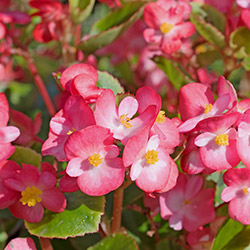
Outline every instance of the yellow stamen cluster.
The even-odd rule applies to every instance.
[[[159,161],[158,156],[158,152],[155,150],[148,150],[145,156],[146,160],[146,163],[149,164],[154,164]]]
[[[128,116],[128,114],[124,114],[120,116],[120,121],[126,128],[130,128],[133,126],[129,123],[131,120]]]
[[[249,194],[248,189],[248,187],[245,187],[243,190],[244,194],[247,195]]]
[[[100,154],[96,154],[94,153],[93,155],[88,158],[89,162],[92,166],[97,167],[101,164],[104,158],[101,158]]]
[[[210,112],[213,106],[211,103],[210,104],[206,104],[205,107],[204,113],[206,114]]]
[[[225,146],[225,145],[228,146],[229,144],[228,134],[221,134],[217,136],[215,140],[216,144],[220,146],[220,145]]]
[[[184,205],[189,205],[190,204],[190,200],[185,200]]]
[[[161,24],[160,29],[163,34],[169,33],[174,27],[174,25],[173,25],[165,22]]]
[[[73,126],[71,131],[70,129],[67,133],[67,135],[71,135],[72,133],[76,131],[74,127]]]
[[[32,207],[36,205],[36,203],[38,203],[42,201],[41,197],[39,196],[43,194],[43,192],[42,191],[34,186],[30,187],[28,187],[23,191],[21,192],[22,198],[21,197],[20,202],[23,204],[21,205],[26,205],[26,204],[30,207]]]
[[[156,117],[156,122],[159,123],[164,123],[166,119],[165,115],[165,111],[160,111],[158,114],[157,119]]]

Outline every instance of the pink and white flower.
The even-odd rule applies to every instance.
[[[176,181],[178,174],[178,169],[175,163],[165,148],[161,146],[160,141],[158,135],[153,135],[148,140],[149,128],[150,127],[146,127],[130,139],[125,146],[123,156],[123,160],[125,168],[131,165],[130,175],[131,180],[136,182],[136,185],[147,193],[160,192],[164,192],[174,187],[176,183]]]
[[[81,191],[89,195],[98,196],[106,194],[118,188],[122,183],[124,179],[125,169],[123,166],[122,159],[118,158],[119,152],[119,148],[113,144],[114,139],[109,129],[95,125],[83,129],[72,134],[65,144],[65,151],[66,155],[69,160],[66,171],[67,174],[72,177],[77,177],[77,183]]]
[[[195,26],[190,22],[184,22],[189,16],[191,12],[191,6],[187,3],[183,1],[163,0],[158,0],[157,2],[148,4],[145,8],[144,13],[144,19],[149,28],[144,31],[144,37],[147,42],[154,43],[160,46],[161,49],[164,53],[169,54],[175,52],[180,49],[182,43],[182,39],[189,37],[195,32]]]
[[[99,97],[96,102],[96,108],[94,113],[96,122],[96,124],[110,129],[115,139],[119,139],[125,145],[128,139],[137,133],[137,132],[150,123],[153,124],[156,117],[156,106],[152,105],[145,109],[140,115],[133,119],[132,118],[136,113],[138,109],[138,101],[134,97],[130,96],[125,97],[120,103],[118,109],[117,107],[114,93],[110,90],[106,88]]]
[[[221,196],[222,200],[229,203],[228,209],[230,217],[237,220],[243,224],[248,225],[250,224],[250,216],[249,212],[250,206],[250,168],[237,168],[231,169],[226,172],[223,176],[224,183],[228,186],[222,191]]]

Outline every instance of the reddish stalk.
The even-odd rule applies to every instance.
[[[56,110],[50,97],[44,83],[42,79],[38,73],[37,69],[29,53],[20,49],[12,49],[10,53],[15,54],[25,58],[27,62],[27,64],[31,73],[32,74],[37,87],[42,97],[50,116],[54,116],[56,112]]]
[[[50,239],[46,238],[44,238],[40,237],[39,239],[41,247],[42,250],[53,250],[53,248],[51,244]]]
[[[27,63],[30,71],[32,74],[37,87],[43,99],[47,109],[50,115],[50,116],[54,116],[56,112],[56,110],[49,95],[44,83],[42,79],[38,73],[37,69],[33,61],[30,57],[29,57],[25,59],[27,59]]]
[[[113,217],[111,229],[111,233],[119,232],[121,227],[121,222],[123,203],[123,199],[124,189],[129,186],[132,182],[131,180],[127,180],[116,190],[114,192],[113,210]]]

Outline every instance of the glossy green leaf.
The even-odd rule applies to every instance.
[[[118,234],[114,234],[108,237],[104,238],[104,239],[93,246],[88,248],[87,250],[109,250],[113,249],[116,250],[138,250],[138,248],[134,240],[130,237],[126,235],[119,233]]]
[[[124,93],[124,89],[121,85],[118,80],[111,75],[109,73],[105,72],[98,71],[98,77],[97,86],[101,88],[107,89],[111,89],[114,93],[115,95],[119,93]]]
[[[72,19],[74,23],[78,24],[85,20],[89,15],[90,15],[95,3],[95,0],[69,0],[69,6],[71,19]]]
[[[96,22],[92,27],[90,33],[90,35],[95,35],[99,33],[109,29],[115,26],[119,26],[121,24],[125,22],[141,7],[142,7],[145,2],[139,2],[141,1],[137,2],[124,4],[122,8],[119,8],[115,10],[102,19]]]
[[[249,44],[250,38],[250,30],[246,27],[240,27],[230,34],[230,46],[235,52],[234,56],[238,58],[242,58],[249,54],[250,54],[250,42]]]
[[[179,90],[181,86],[188,82],[188,81],[184,75],[178,67],[177,63],[173,62],[166,58],[161,56],[155,56],[153,59],[153,60],[165,73],[170,81],[174,86],[177,90]]]
[[[14,154],[10,157],[10,160],[12,160],[16,162],[20,165],[23,163],[28,164],[35,165],[33,166],[39,167],[41,163],[42,158],[40,154],[33,150],[29,148],[20,146],[15,146],[15,150]]]
[[[230,218],[223,226],[218,233],[216,237],[213,245],[212,250],[220,250],[224,248],[237,234],[243,230],[244,226],[240,223]]]
[[[41,222],[37,223],[31,223],[25,222],[26,227],[30,233],[40,237],[57,238],[65,238],[70,237],[81,236],[86,233],[97,232],[99,227],[100,218],[104,211],[104,205],[105,201],[104,196],[89,196],[79,191],[74,193],[66,193],[67,202],[67,206],[64,212],[60,213],[54,213],[47,210]]]
[[[200,34],[202,36],[209,42],[221,48],[225,47],[225,37],[216,27],[209,23],[208,23],[201,17],[192,13],[190,16],[190,19],[191,21],[195,26],[197,30]]]
[[[102,20],[95,24],[92,30],[92,34],[94,33],[95,35],[90,36],[90,38],[86,40],[79,44],[77,48],[81,50],[86,54],[90,54],[99,49],[111,43],[124,33],[132,24],[142,16],[143,10],[142,6],[145,4],[145,1],[140,1],[136,2],[132,2],[126,4],[121,8],[112,13]],[[127,12],[131,13],[128,16]],[[119,18],[117,20],[113,18]],[[130,8],[133,10],[131,12]]]
[[[249,246],[250,242],[250,228],[248,228],[243,230],[234,237],[223,249],[224,250],[230,249],[231,250],[241,250],[245,249],[245,247]]]
[[[202,7],[202,9],[206,11],[207,15],[206,20],[214,26],[220,31],[223,33],[225,32],[226,22],[226,18],[219,10],[214,7],[210,5],[204,4]]]

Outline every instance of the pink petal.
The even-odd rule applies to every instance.
[[[187,183],[185,190],[185,199],[189,199],[188,200],[193,198],[201,189],[203,184],[203,178],[200,176],[196,176],[194,175],[190,177]]]
[[[206,146],[211,140],[215,140],[215,139],[217,135],[209,132],[206,132],[201,134],[195,138],[194,142],[196,146],[201,147]]]
[[[189,83],[181,88],[180,90],[179,105],[180,113],[183,121],[184,121],[190,118],[195,117],[199,115],[204,113],[205,107],[206,104],[213,103],[213,94],[211,90],[206,86],[202,84],[198,83]]]
[[[0,143],[8,143],[14,141],[20,134],[20,133],[19,129],[13,126],[10,126],[6,127],[1,127],[0,130]]]
[[[15,147],[9,143],[4,144],[0,143],[0,162],[7,159],[14,153],[15,149]]]
[[[59,183],[59,187],[62,192],[77,192],[75,191],[79,190],[79,188],[77,184],[77,177],[70,177],[69,175],[65,174],[61,179]]]
[[[225,95],[220,96],[214,103],[212,108],[210,112],[209,113],[210,115],[221,114],[225,109],[229,107],[230,102],[230,98],[229,94],[225,94]]]
[[[55,186],[54,188],[43,190],[43,194],[41,195],[42,201],[42,205],[43,203],[44,207],[53,212],[57,212],[58,213],[63,212],[66,207],[66,199],[62,192],[57,188]]]
[[[40,174],[39,179],[37,183],[37,187],[40,189],[44,192],[44,190],[50,189],[56,186],[57,181],[56,179],[56,175],[51,174],[53,173],[48,172],[44,172]]]
[[[151,150],[156,150],[158,147],[160,143],[160,139],[159,139],[158,135],[154,135],[150,137],[148,141],[146,151]]]
[[[5,248],[4,250],[33,250],[37,250],[37,249],[34,242],[32,238],[28,237],[29,238],[15,238],[11,240]]]
[[[136,99],[130,96],[126,97],[121,101],[121,102],[118,108],[118,113],[119,117],[124,114],[131,118],[136,114],[138,107],[138,103]]]
[[[1,22],[0,23],[0,39],[3,39],[6,33],[6,29],[4,24]]]
[[[67,168],[66,170],[67,174],[71,177],[77,177],[79,176],[89,169],[89,165],[88,160],[84,160],[80,157],[76,158],[74,158],[68,162]]]
[[[145,160],[144,159],[140,159],[138,160],[132,164],[130,171],[130,177],[132,181],[135,181],[137,179],[141,172],[142,168],[145,164]]]
[[[224,189],[223,190],[221,194],[221,198],[224,202],[228,202],[235,198],[236,196],[236,192],[239,190],[234,187],[227,187]]]
[[[139,106],[138,109],[138,113],[140,114],[144,112],[148,106],[152,105],[156,105],[157,109],[157,115],[161,108],[161,99],[160,95],[156,93],[154,89],[150,87],[145,86],[140,88],[139,88],[136,93],[136,98],[138,102]]]
[[[77,76],[81,74],[86,74],[96,82],[97,82],[98,78],[98,74],[96,69],[91,66],[87,64],[81,63],[77,64],[72,65],[65,70],[63,72],[61,76],[60,81],[63,87],[64,88],[68,91],[70,91],[70,85],[72,80]]]
[[[21,205],[23,204],[19,201],[17,201],[17,202],[9,207],[10,212],[16,217],[22,219],[23,219],[31,223],[37,223],[41,221],[43,217],[44,213],[44,209],[41,203],[37,203],[34,207],[28,207],[28,205]]]
[[[78,177],[77,183],[81,190],[83,192],[89,195],[96,196],[104,195],[118,188],[122,183],[124,179],[125,171],[124,167],[123,166],[122,161],[119,157],[114,159],[105,159],[102,164],[97,167],[94,167],[90,169]]]

